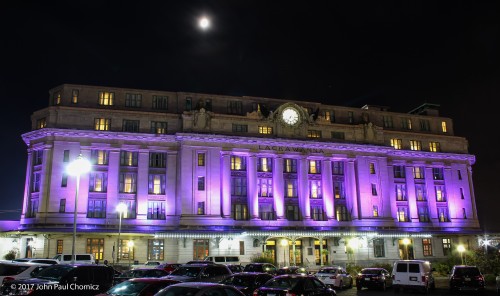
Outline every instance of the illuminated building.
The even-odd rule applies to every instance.
[[[32,239],[43,240],[43,249],[36,252],[44,257],[52,257],[58,252],[68,253],[70,249],[76,180],[65,173],[65,167],[80,154],[92,162],[92,172],[82,175],[78,201],[78,222],[77,253],[94,252],[100,260],[116,261],[113,250],[118,241],[119,215],[115,209],[120,202],[127,206],[122,216],[119,257],[121,262],[130,255],[136,261],[156,260],[179,262],[219,255],[238,255],[244,263],[264,251],[275,259],[277,265],[285,262],[308,265],[339,264],[355,260],[356,264],[370,264],[374,260],[389,262],[401,258],[425,258],[432,260],[446,257],[459,242],[472,249],[480,232],[471,174],[475,156],[468,154],[468,140],[454,135],[452,119],[439,116],[436,105],[425,104],[408,113],[389,112],[386,107],[372,106],[354,108],[299,101],[193,93],[129,89],[65,84],[50,90],[49,106],[32,114],[32,130],[22,136],[28,148],[28,162],[23,211],[19,229],[23,236],[23,251]],[[289,240],[288,251],[280,244],[283,239]],[[128,250],[128,240],[134,240],[134,250]]]

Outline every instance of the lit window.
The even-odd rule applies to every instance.
[[[373,206],[373,217],[378,217],[379,215],[378,210],[378,206]]]
[[[198,166],[205,166],[205,153],[199,153],[198,152],[197,157]]]
[[[123,193],[136,193],[136,173],[121,173],[120,176],[120,192]]]
[[[296,159],[292,159],[286,158],[288,159],[284,159],[284,172],[287,173],[296,173],[297,171],[297,161]]]
[[[444,188],[444,186],[440,185],[439,186],[435,186],[436,196],[436,201],[439,202],[445,202],[446,200],[446,196]]]
[[[348,213],[347,208],[345,205],[337,205],[335,208],[335,212],[337,221],[349,221],[349,217]]]
[[[319,160],[309,160],[309,174],[320,174],[321,172],[321,161]]]
[[[107,172],[91,172],[89,176],[89,191],[94,192],[106,192],[107,190]]]
[[[334,198],[337,199],[345,199],[344,182],[345,181],[334,181],[333,184],[334,194]]]
[[[165,213],[165,202],[163,201],[149,201],[148,204],[148,208],[147,219],[154,220],[164,220],[166,216]]]
[[[440,143],[438,142],[430,142],[429,145],[429,150],[432,152],[440,152]]]
[[[451,239],[449,238],[444,238],[442,239],[443,251],[443,255],[446,256],[450,255],[451,253],[452,246],[451,243]]]
[[[272,158],[263,157],[258,159],[258,166],[257,170],[260,172],[271,172],[272,170]]]
[[[86,253],[93,254],[95,259],[97,260],[101,260],[103,259],[104,249],[104,238],[88,238],[87,240],[86,249]]]
[[[163,110],[167,110],[168,108],[168,98],[167,96],[163,96],[153,95],[152,108],[154,109]]]
[[[420,151],[422,148],[421,141],[414,140],[410,140],[410,149],[416,151]]]
[[[307,137],[310,138],[321,138],[321,131],[317,130],[308,130],[308,132]]]
[[[432,256],[432,240],[429,238],[424,238],[423,240],[422,238],[423,251],[423,255],[426,256]]]
[[[239,171],[246,170],[246,158],[241,156],[236,156],[232,155],[230,161],[231,159],[231,170],[235,171]]]
[[[326,121],[330,121],[331,119],[331,115],[330,111],[324,111],[324,118]]]
[[[57,254],[62,254],[63,252],[63,240],[57,240],[57,249],[56,247],[57,251],[56,250]]]
[[[309,183],[310,194],[310,198],[321,198],[321,181],[317,180],[310,180]]]
[[[374,174],[376,173],[375,169],[375,165],[374,163],[370,163],[369,166],[370,174]]]
[[[198,202],[197,205],[197,215],[205,215],[205,202]]]
[[[401,122],[402,126],[403,129],[407,130],[411,130],[412,128],[412,122],[410,118],[402,118]]]
[[[407,197],[406,196],[406,184],[401,184],[397,183],[399,184],[395,184],[396,198],[397,201],[406,201]]]
[[[93,164],[100,165],[107,165],[108,163],[108,152],[105,150],[92,150],[91,153],[91,159]]]
[[[125,151],[121,151],[120,154],[120,165],[123,166],[137,166],[138,162],[138,152]]]
[[[78,103],[79,91],[80,90],[74,89],[72,91],[72,97],[71,102],[74,104]]]
[[[110,130],[110,125],[111,119],[107,118],[95,118],[94,122],[95,130],[102,131],[106,131]]]
[[[273,133],[273,129],[272,127],[264,126],[260,126],[258,127],[259,133],[260,134],[271,134]]]
[[[391,145],[394,149],[399,150],[403,149],[402,148],[402,139],[391,139],[390,142],[391,140]]]
[[[56,92],[55,94],[54,92],[53,99],[53,104],[55,105],[59,105],[61,102],[61,96],[60,92]]]
[[[41,118],[36,121],[36,129],[39,129],[47,127],[47,125],[46,118]]]
[[[415,187],[415,193],[417,201],[425,201],[427,200],[425,186],[424,184],[416,184]]]
[[[99,92],[99,105],[109,106],[114,105],[114,93],[112,92]]]
[[[148,193],[151,194],[165,194],[165,175],[163,174],[149,174],[148,187]]]
[[[408,216],[408,211],[407,207],[398,207],[397,214],[399,223],[400,222],[407,222],[409,221]]]
[[[151,123],[151,127],[150,132],[156,134],[166,134],[167,132],[167,122],[163,122],[153,121]]]
[[[148,253],[147,260],[156,260],[163,261],[164,259],[164,240],[162,239],[148,239]]]
[[[257,180],[258,196],[261,197],[272,197],[272,178],[260,178]]]
[[[135,219],[136,217],[136,201],[134,200],[119,200],[119,204],[120,203],[126,204],[125,205],[126,210],[122,213],[122,218],[125,219]],[[120,213],[117,213],[117,215],[120,215]]]
[[[441,124],[441,128],[443,133],[446,133],[447,131],[447,126],[445,121],[442,121]]]
[[[414,168],[413,166],[413,173],[414,179],[424,179],[424,168],[419,166],[415,166]]]
[[[439,222],[449,222],[448,211],[449,210],[445,207],[439,207],[438,210],[438,216]]]
[[[296,180],[292,180],[288,179],[289,180],[285,180],[285,196],[290,198],[297,197],[297,184]]]

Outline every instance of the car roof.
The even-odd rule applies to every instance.
[[[53,264],[41,263],[26,262],[22,262],[2,261],[0,264],[4,264],[8,265],[17,266],[53,266]]]
[[[149,278],[133,278],[128,281],[135,282],[140,282],[155,283],[159,282],[166,283],[164,282],[171,283],[179,283],[181,282],[176,280],[165,278],[151,278],[147,277]]]
[[[274,277],[277,278],[316,278],[316,277],[311,275],[305,274],[283,274],[285,275],[281,275]]]
[[[219,284],[221,283],[209,282],[181,282],[170,286],[176,286],[191,287],[200,288],[216,286],[222,286],[226,287],[228,285]]]

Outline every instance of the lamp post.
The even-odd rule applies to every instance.
[[[127,244],[128,248],[128,253],[129,269],[131,266],[131,250],[134,246],[134,242],[131,240],[129,240]]]
[[[464,265],[464,259],[463,254],[465,251],[465,247],[462,245],[458,245],[457,248],[457,250],[460,254],[461,260],[461,264]]]
[[[402,241],[405,246],[406,258],[407,261],[409,258],[408,246],[411,242],[411,240],[407,238],[404,238],[403,241]]]
[[[281,244],[283,248],[284,256],[284,266],[286,266],[286,246],[288,246],[288,240],[284,239],[282,241],[281,239]]]
[[[90,171],[91,169],[91,163],[84,158],[81,153],[77,158],[67,166],[66,170],[69,175],[76,176],[76,191],[75,195],[74,216],[73,227],[72,250],[72,256],[71,263],[74,264],[75,258],[76,231],[78,207],[78,200],[80,180],[80,176]]]
[[[119,220],[118,237],[117,246],[116,261],[117,265],[119,263],[120,253],[120,241],[121,229],[122,217],[123,213],[127,210],[127,206],[125,203],[121,202],[116,206],[116,210],[119,214]]]
[[[354,237],[355,238],[351,238],[348,242],[348,246],[351,248],[352,252],[352,255],[353,263],[356,264],[355,255],[354,250],[358,248],[360,243],[358,238]]]

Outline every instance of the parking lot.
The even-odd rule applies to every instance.
[[[423,295],[423,293],[418,291],[414,291],[406,290],[402,291],[398,294],[395,294],[392,288],[388,288],[387,291],[373,290],[363,289],[359,291],[354,287],[351,289],[337,290],[337,295],[342,296],[349,296],[353,295],[366,296],[371,296],[394,295]],[[448,290],[448,282],[447,278],[443,277],[444,278],[436,278],[436,290],[431,291],[429,295],[451,295]],[[497,295],[494,285],[487,286],[486,292],[482,295],[489,296]],[[457,293],[452,295],[478,295],[470,292],[468,293]]]

